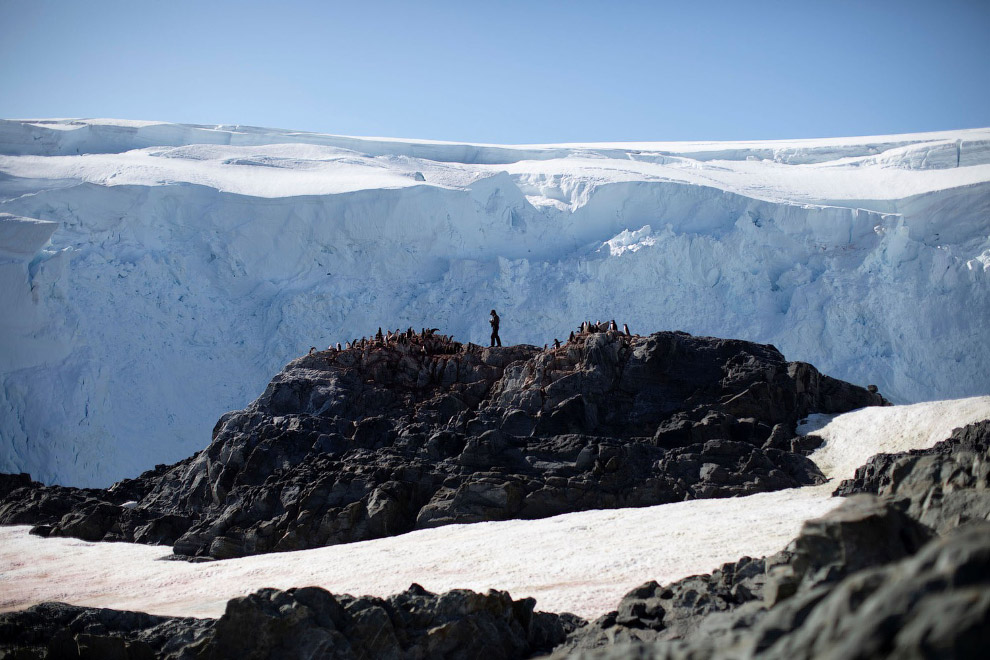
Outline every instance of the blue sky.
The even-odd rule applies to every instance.
[[[0,0],[0,117],[110,117],[210,124],[243,124],[345,134],[506,143],[623,140],[758,139],[878,134],[986,126],[990,124],[990,9],[989,0],[781,2],[742,1],[620,2],[430,2],[202,2]]]

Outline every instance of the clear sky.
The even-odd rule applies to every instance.
[[[990,0],[681,1],[677,2],[475,1],[234,2],[170,0],[0,0],[0,117],[108,117],[208,124],[241,124],[344,134],[505,143],[625,140],[738,139],[849,136],[990,126]]]

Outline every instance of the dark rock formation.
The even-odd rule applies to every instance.
[[[692,498],[736,496],[820,482],[822,475],[806,457],[807,443],[794,439],[797,421],[811,412],[835,413],[884,402],[878,394],[822,375],[805,363],[790,363],[772,346],[667,332],[639,338],[601,332],[583,334],[559,349],[543,350],[528,346],[467,350],[446,338],[417,336],[402,342],[369,342],[362,348],[314,353],[291,362],[249,408],[222,416],[209,448],[174,466],[163,466],[101,492],[52,491],[59,506],[47,504],[49,488],[23,485],[10,491],[0,507],[0,523],[33,522],[41,533],[96,539],[173,543],[176,554],[222,558],[371,539],[444,524],[547,516],[587,509],[646,506]]]
[[[709,575],[692,576],[669,585],[649,582],[633,590],[621,600],[617,609],[574,633],[555,654],[561,657],[573,651],[631,642],[648,642],[691,638],[715,614],[753,617],[799,593],[834,584],[854,572],[911,556],[933,536],[927,529],[894,507],[874,497],[864,495],[848,501],[839,509],[819,519],[808,521],[799,536],[785,550],[771,557],[756,559],[746,557],[723,566]]]
[[[332,658],[347,659],[386,658],[488,658],[499,659],[524,658],[549,651],[582,621],[574,616],[535,612],[533,599],[514,600],[505,592],[489,591],[486,595],[459,589],[437,596],[416,585],[387,599],[335,595],[316,587],[286,590],[264,589],[251,595],[229,601],[225,614],[218,620],[183,619],[47,603],[16,613],[0,614],[0,658],[94,658],[102,660],[170,657],[176,660]]]
[[[842,482],[834,494],[845,495],[860,492],[870,492],[885,496],[895,501],[912,516],[941,534],[970,520],[990,520],[990,419],[953,430],[949,439],[938,443],[929,449],[893,454],[880,454],[871,458],[866,464],[857,470],[853,479]]]
[[[788,660],[820,658],[962,658],[983,659],[990,644],[990,524],[961,527],[923,547],[916,555],[895,562],[855,572],[839,582],[801,590],[771,608],[754,600],[725,613],[710,614],[700,622],[694,632],[685,636],[645,642],[620,638],[619,642],[591,648],[562,647],[552,656],[587,659],[645,658],[674,660],[758,658]]]
[[[554,657],[691,659],[698,658],[900,658],[904,657],[983,658],[990,647],[990,524],[986,523],[990,420],[954,430],[951,438],[928,450],[874,457],[839,489],[844,492],[874,489],[882,495],[851,494],[838,510],[805,524],[799,537],[777,556],[754,560],[745,557],[708,575],[690,577],[664,587],[650,581],[624,596],[617,610],[576,631],[553,653]],[[918,519],[933,525],[941,537]]]
[[[0,658],[24,660],[36,658],[94,660],[132,660],[169,657],[175,660],[191,660],[198,657],[195,650],[211,633],[217,621],[210,619],[180,618],[148,615],[144,613],[80,607],[59,603],[43,603],[23,611],[0,614]]]
[[[162,474],[168,466],[160,465],[135,480],[125,480],[106,490],[50,486],[31,481],[29,475],[0,475],[0,520],[4,524],[35,524],[31,532],[43,536],[68,536],[90,541],[130,541],[153,544],[171,544],[190,527],[195,516],[168,513],[151,508],[138,508],[136,500],[141,495],[132,484],[151,481]]]

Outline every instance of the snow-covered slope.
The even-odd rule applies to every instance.
[[[909,401],[989,393],[990,380],[990,129],[882,137],[735,143],[662,143],[502,146],[332,136],[233,126],[210,127],[110,120],[0,121],[0,213],[0,270],[0,471],[30,471],[35,478],[77,485],[104,485],[160,462],[177,460],[203,447],[219,414],[248,404],[283,364],[308,350],[390,327],[440,327],[467,342],[487,339],[487,311],[499,309],[503,341],[543,344],[565,335],[583,319],[614,318],[640,332],[670,329],[774,343],[791,359],[807,360],[834,377],[877,385],[889,399]]]
[[[833,481],[823,486],[779,491],[738,498],[697,500],[644,508],[578,512],[541,520],[492,522],[428,529],[383,539],[295,552],[263,555],[202,564],[160,560],[171,548],[118,543],[90,543],[74,539],[29,536],[27,527],[0,527],[0,611],[20,609],[47,600],[181,616],[220,617],[228,599],[266,587],[286,588],[315,585],[334,592],[386,596],[401,591],[414,582],[436,592],[457,588],[508,590],[515,598],[535,596],[540,610],[573,612],[591,619],[613,609],[625,592],[651,579],[664,583],[708,571],[745,555],[755,557],[775,553],[797,535],[804,520],[824,515],[843,501],[830,495],[840,479],[849,478],[865,458],[881,451],[895,452],[928,447],[949,436],[951,429],[990,417],[990,396],[892,407],[873,407],[818,421],[815,432],[826,438],[826,446],[811,456]]]

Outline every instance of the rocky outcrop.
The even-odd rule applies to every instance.
[[[141,497],[143,485],[161,476],[170,466],[160,465],[135,480],[125,480],[106,490],[48,486],[32,481],[28,474],[0,475],[0,520],[5,524],[33,524],[32,533],[44,536],[68,536],[90,541],[130,541],[143,543],[172,545],[190,526],[196,516],[167,513],[153,508],[137,507],[137,499]]]
[[[335,595],[316,587],[286,590],[267,589],[229,601],[225,614],[218,620],[150,616],[146,614],[46,603],[18,613],[0,614],[0,658],[40,658],[119,659],[170,658],[175,660],[328,658],[351,659],[382,658],[472,658],[515,659],[548,652],[582,621],[575,616],[534,612],[534,599],[513,600],[506,592],[490,591],[486,594],[457,589],[437,596],[416,585],[387,599]]]
[[[631,643],[667,641],[711,637],[712,621],[724,622],[731,617],[734,625],[750,627],[753,619],[800,593],[829,588],[847,576],[864,569],[889,563],[912,555],[933,536],[927,529],[894,507],[875,497],[862,495],[822,518],[807,522],[798,537],[786,549],[771,557],[755,559],[746,557],[723,566],[709,575],[692,576],[668,585],[649,582],[633,590],[621,600],[617,609],[574,633],[555,655],[561,658],[578,651]]]
[[[73,660],[134,660],[152,658],[171,658],[175,660],[191,660],[199,655],[194,651],[213,631],[216,621],[211,619],[180,618],[149,615],[145,613],[73,606],[62,603],[43,603],[23,611],[0,614],[0,658],[26,660],[46,658]]]
[[[47,488],[10,493],[0,509],[0,522],[35,522],[38,533],[173,544],[177,555],[222,558],[364,540],[445,524],[547,516],[588,509],[646,506],[694,498],[736,496],[821,482],[822,475],[804,455],[809,448],[795,438],[796,421],[812,412],[835,413],[884,402],[877,393],[827,377],[805,363],[790,363],[772,346],[668,332],[634,338],[613,332],[585,332],[556,350],[528,346],[490,348],[466,347],[431,333],[339,351],[316,352],[290,363],[249,408],[222,416],[208,448],[175,466],[163,466],[102,492],[87,492],[42,518],[22,504],[32,498],[44,501]]]
[[[987,521],[988,420],[953,431],[951,438],[928,450],[874,457],[839,489],[849,495],[839,509],[805,524],[800,535],[782,553],[762,559],[743,558],[707,575],[690,577],[666,586],[651,581],[626,594],[615,611],[576,631],[553,653],[554,657],[595,658],[884,658],[918,657],[982,658],[990,642],[990,525]],[[852,491],[873,489],[881,496]]]
[[[928,449],[894,454],[882,454],[872,457],[866,464],[857,470],[853,479],[842,481],[835,495],[848,495],[861,492],[872,492],[895,501],[910,515],[941,534],[972,520],[990,520],[990,419],[953,430],[951,437]]]

